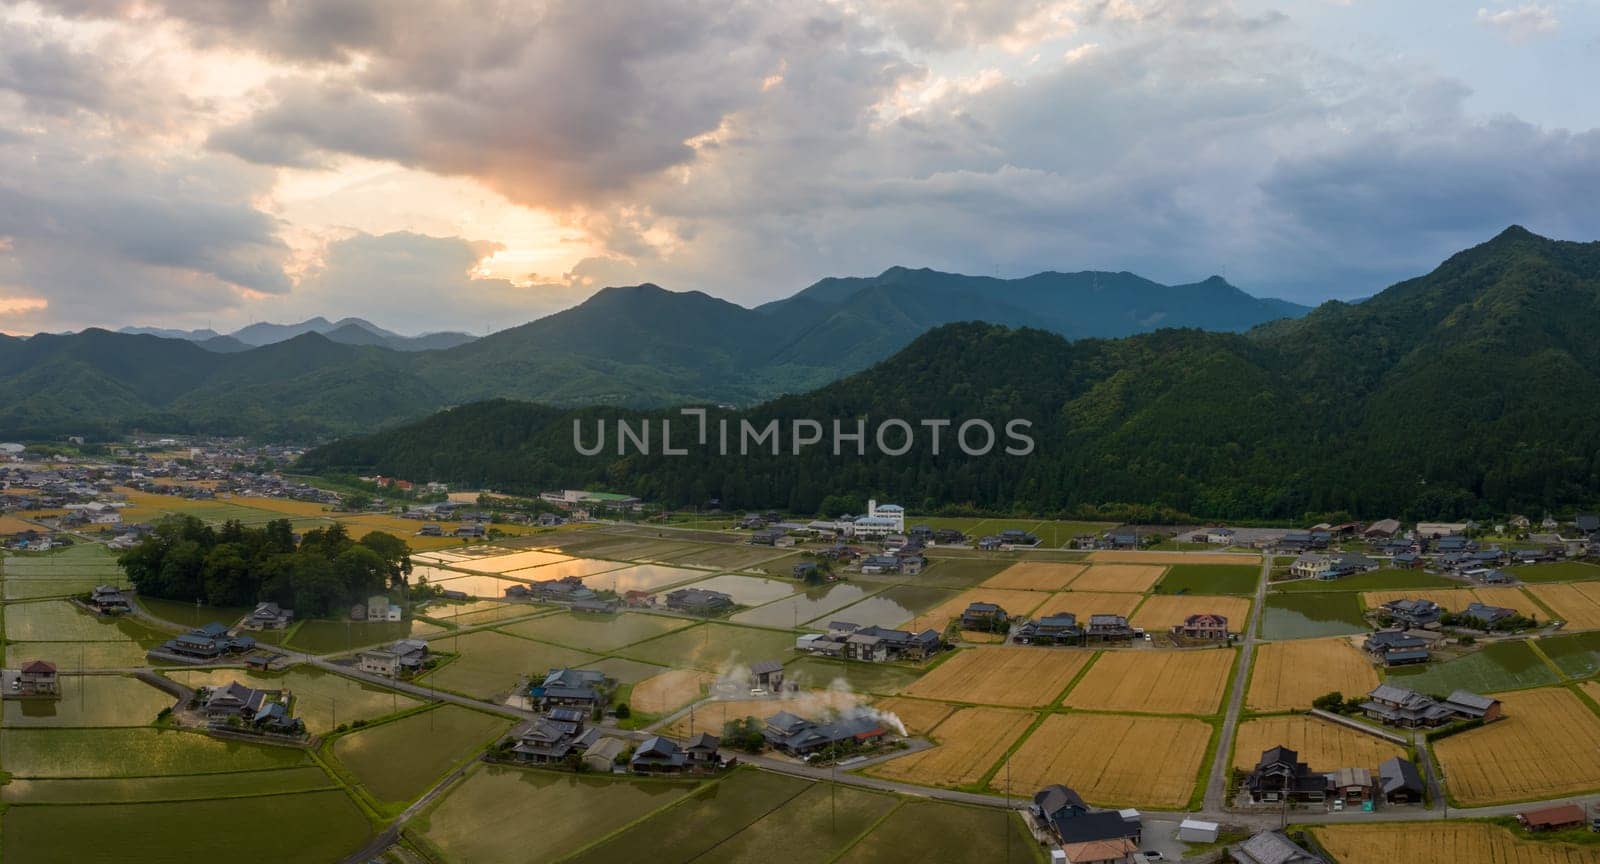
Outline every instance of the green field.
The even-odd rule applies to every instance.
[[[307,620],[294,629],[284,646],[313,654],[343,653],[368,646],[386,643],[413,636],[415,622],[409,620],[398,622],[358,622],[323,620]]]
[[[9,803],[40,804],[131,803],[146,801],[204,800],[217,798],[266,795],[337,788],[335,781],[319,766],[308,766],[230,773],[152,777],[90,779],[16,779],[0,788],[0,800]]]
[[[1600,630],[1591,632],[1559,635],[1538,640],[1537,645],[1565,675],[1575,678],[1582,678],[1600,673]]]
[[[239,669],[172,669],[166,675],[190,688],[226,686],[231,680],[258,689],[284,690],[293,695],[292,714],[302,720],[311,734],[322,734],[357,720],[370,720],[417,706],[419,701],[396,692],[310,667],[300,666],[284,672],[263,673]]]
[[[978,558],[930,557],[929,564],[918,576],[909,577],[896,574],[882,577],[864,577],[868,579],[885,579],[897,582],[913,582],[918,585],[957,588],[964,588],[976,585],[1000,572],[1013,564],[1013,560],[998,560]]]
[[[407,802],[419,796],[453,768],[505,733],[512,725],[510,720],[454,705],[445,705],[340,736],[332,745],[333,754],[376,800],[388,802]]]
[[[785,670],[786,680],[800,681],[805,689],[826,689],[836,680],[843,680],[852,692],[892,695],[899,692],[922,675],[922,671],[888,664],[836,661],[813,657],[805,657],[788,665]]]
[[[837,861],[843,864],[881,864],[885,862],[913,862],[936,861],[942,864],[995,864],[999,862],[1045,861],[1040,846],[1029,836],[1019,817],[1010,812],[930,801],[911,801],[903,804]]]
[[[811,625],[814,629],[825,629],[828,622],[834,620],[846,621],[863,626],[875,626],[895,627],[957,595],[956,590],[914,585],[899,585],[867,598],[858,603],[833,611],[814,619]]]
[[[622,684],[633,684],[669,670],[661,666],[618,657],[609,657],[586,665],[581,668],[598,670]]]
[[[56,700],[15,700],[3,702],[3,725],[8,728],[38,726],[61,727],[149,726],[161,710],[172,707],[176,698],[135,678],[119,676],[90,676],[62,675],[60,679],[61,698]]]
[[[72,642],[101,641],[122,641],[130,639],[140,628],[130,622],[108,617],[101,617],[81,609],[64,600],[45,600],[6,605],[6,639],[16,641],[49,641]]]
[[[1310,638],[1360,633],[1368,629],[1363,618],[1359,595],[1353,592],[1322,592],[1318,593],[1306,593],[1268,594],[1262,613],[1260,631],[1262,637],[1268,640]]]
[[[59,669],[67,671],[131,668],[150,665],[145,652],[165,639],[152,636],[140,641],[48,642],[6,642],[6,666],[14,667],[35,659],[43,659],[56,663]],[[134,622],[119,622],[134,629],[140,629]]]
[[[492,631],[479,631],[460,636],[448,635],[435,638],[432,644],[443,651],[459,652],[460,656],[423,677],[422,681],[436,687],[480,698],[488,698],[509,692],[521,676],[544,675],[551,668],[584,665],[600,659],[597,655]]]
[[[1273,591],[1290,592],[1326,592],[1450,588],[1461,588],[1465,583],[1417,570],[1381,569],[1330,580],[1298,580],[1274,584],[1270,586]]]
[[[882,589],[881,585],[859,585],[846,582],[837,582],[808,588],[801,592],[754,609],[745,610],[731,617],[732,622],[775,627],[794,627],[866,598],[871,593]]]
[[[240,864],[279,864],[286,861],[334,862],[357,849],[373,833],[363,814],[343,791],[323,791],[249,799],[65,806],[12,806],[5,811],[1,844],[5,860],[33,864],[118,864],[135,861],[145,864],[183,864],[213,858]]]
[[[724,669],[737,662],[746,664],[765,659],[784,659],[792,654],[795,636],[792,632],[736,626],[718,623],[706,623],[634,645],[617,652],[627,657],[674,668],[696,668],[714,672]]]
[[[635,613],[610,615],[564,612],[502,626],[501,631],[579,649],[604,653],[691,626],[693,622],[664,616]]]
[[[809,864],[831,860],[898,803],[896,797],[849,787],[816,783],[782,806],[751,823],[695,860],[699,862],[734,864],[758,860],[768,864]]]
[[[473,767],[466,778],[413,825],[418,834],[454,864],[509,861],[553,862],[685,795],[694,788],[691,784],[674,781],[618,779],[486,765]]]
[[[1517,566],[1506,568],[1524,582],[1557,582],[1595,580],[1600,580],[1600,565],[1576,561],[1560,561],[1554,562]]]
[[[0,570],[6,578],[29,579],[66,579],[92,577],[106,581],[117,582],[121,577],[121,571],[112,553],[103,545],[92,543],[80,543],[66,548],[42,554],[10,554],[0,561]]]
[[[1458,688],[1481,694],[1540,686],[1557,682],[1558,677],[1552,669],[1538,657],[1525,640],[1488,643],[1483,649],[1456,659],[1415,667],[1402,667],[1386,671],[1386,678],[1391,682],[1428,694],[1447,695]]]
[[[9,601],[67,597],[89,593],[96,585],[107,584],[107,580],[97,579],[75,579],[71,578],[51,579],[24,579],[10,578],[4,580],[3,598]]]
[[[9,729],[0,740],[0,766],[18,777],[47,778],[91,777],[99,778],[230,772],[289,767],[305,764],[309,758],[303,750],[216,739],[199,733],[149,728],[117,728],[109,729]]]
[[[649,861],[653,864],[678,864],[692,860],[738,833],[745,827],[791,802],[813,785],[810,781],[762,771],[739,770],[719,781],[703,786],[681,801],[632,826],[626,831],[571,858],[572,864],[606,864],[629,861]]]
[[[1255,565],[1208,565],[1180,564],[1171,566],[1155,589],[1155,593],[1166,594],[1184,593],[1206,595],[1250,595],[1255,593],[1262,569]]]
[[[742,570],[764,561],[780,557],[786,554],[783,550],[778,550],[771,547],[746,545],[741,543],[700,547],[674,558],[674,563],[720,570]]]
[[[139,597],[137,602],[151,614],[159,618],[192,628],[196,628],[215,622],[231,626],[251,610],[247,608],[237,607],[214,607],[157,598]]]

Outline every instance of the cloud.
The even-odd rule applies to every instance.
[[[1560,29],[1560,22],[1551,6],[1532,3],[1526,3],[1519,6],[1492,12],[1486,8],[1479,8],[1475,16],[1478,23],[1499,33],[1502,37],[1515,44],[1525,43],[1554,33]]]
[[[580,301],[595,289],[558,283],[519,286],[503,279],[476,277],[473,271],[480,261],[498,248],[495,244],[469,241],[458,237],[436,237],[408,232],[394,232],[382,235],[358,234],[329,243],[320,261],[307,272],[294,293],[276,306],[284,318],[316,315],[367,317],[381,324],[417,331],[462,330],[481,334],[486,327],[498,330],[547,315]]]

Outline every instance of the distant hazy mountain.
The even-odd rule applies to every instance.
[[[0,431],[15,434],[137,426],[274,435],[336,434],[419,417],[443,406],[502,396],[564,406],[607,404],[644,408],[693,402],[755,404],[781,394],[805,392],[882,361],[933,327],[969,320],[1042,328],[1073,339],[1129,335],[1168,326],[1239,330],[1276,318],[1303,314],[1304,307],[1252,297],[1216,277],[1193,285],[1167,286],[1127,273],[1046,273],[1013,281],[893,267],[876,277],[823,280],[788,299],[750,309],[697,292],[670,292],[652,284],[604,289],[574,308],[479,339],[457,332],[404,337],[355,317],[332,321],[319,317],[293,324],[256,323],[227,335],[182,331],[179,339],[91,331],[45,341],[17,353],[10,380],[0,371],[0,392],[48,369],[65,406],[0,406]],[[186,389],[154,397],[137,378],[147,355],[179,350],[145,342],[183,343]],[[117,362],[87,368],[64,360],[86,344],[122,357]]]
[[[321,315],[295,324],[255,323],[225,335],[209,329],[187,331],[150,327],[125,327],[116,332],[134,335],[149,335],[195,342],[208,350],[226,353],[283,342],[308,333],[316,333],[327,336],[331,341],[355,345],[370,345],[400,351],[423,351],[450,348],[473,341],[476,337],[469,334],[456,332],[437,332],[408,337],[377,326],[363,319],[351,317],[331,322]]]

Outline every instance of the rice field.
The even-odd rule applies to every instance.
[[[655,564],[642,564],[583,577],[584,584],[595,591],[610,590],[622,595],[631,591],[653,591],[704,578],[708,571],[688,569]]]
[[[1371,662],[1344,637],[1260,643],[1253,660],[1245,703],[1247,710],[1264,712],[1309,709],[1317,697],[1336,691],[1348,696],[1364,695],[1380,684],[1379,675]]]
[[[936,727],[956,710],[956,706],[942,702],[924,700],[906,697],[891,697],[877,701],[873,708],[884,714],[891,714],[898,718],[911,735],[925,735]]]
[[[502,574],[528,568],[538,568],[543,566],[572,560],[570,556],[539,550],[530,550],[486,557],[468,559],[455,563],[457,568],[489,574]]]
[[[984,587],[1053,592],[1064,590],[1068,584],[1089,568],[1086,564],[1024,561],[1014,564],[983,582]]]
[[[1600,789],[1600,719],[1577,695],[1563,688],[1542,688],[1495,695],[1503,702],[1504,719],[1434,742],[1433,751],[1443,771],[1446,787],[1455,799],[1468,806],[1554,797]]]
[[[801,584],[791,579],[781,580],[734,574],[724,574],[693,583],[693,587],[725,593],[732,597],[737,605],[750,607],[759,606],[789,596],[797,591]]]
[[[808,623],[816,629],[825,629],[827,621],[838,620],[847,621],[863,626],[876,626],[893,627],[918,618],[928,610],[944,604],[957,595],[953,590],[917,585],[897,585],[856,603],[821,615]],[[920,625],[919,630],[928,628]]]
[[[0,741],[0,762],[11,775],[28,778],[105,778],[233,772],[307,765],[309,758],[303,750],[223,740],[193,732],[147,728],[54,729],[24,728],[8,729]]]
[[[1573,678],[1587,677],[1600,673],[1600,632],[1587,632],[1545,637],[1537,641],[1538,648],[1566,675]]]
[[[204,800],[277,794],[337,788],[336,782],[318,765],[226,773],[118,778],[42,779],[15,779],[0,788],[0,801],[10,804],[66,804],[133,803],[149,801]]]
[[[1176,564],[1168,568],[1167,572],[1155,589],[1156,593],[1169,594],[1185,593],[1198,594],[1247,595],[1254,594],[1261,575],[1259,564],[1225,565]]]
[[[1566,621],[1567,629],[1600,629],[1600,582],[1573,582],[1569,583],[1551,583],[1528,585],[1526,591],[1556,614],[1556,618]]]
[[[1273,747],[1285,746],[1293,750],[1313,771],[1328,772],[1347,767],[1363,767],[1375,772],[1382,762],[1392,757],[1407,757],[1406,750],[1397,744],[1333,723],[1306,715],[1297,714],[1249,719],[1240,723],[1235,736],[1233,766],[1248,771],[1256,765],[1262,753]]]
[[[446,635],[433,638],[432,645],[438,650],[457,652],[459,656],[424,676],[422,682],[431,686],[480,698],[492,698],[508,693],[522,676],[542,676],[552,668],[584,665],[601,659],[598,655],[521,638],[494,631],[478,631],[462,635]]]
[[[1600,864],[1600,848],[1545,841],[1524,840],[1503,827],[1479,822],[1445,822],[1333,825],[1318,826],[1311,829],[1320,844],[1342,864],[1389,864],[1408,861],[1446,861],[1458,864]]]
[[[1015,646],[967,648],[959,651],[904,690],[904,695],[961,703],[1016,707],[1038,707],[1052,704],[1092,658],[1093,652],[1079,650],[1038,648]]]
[[[1393,683],[1426,693],[1445,695],[1457,689],[1465,689],[1479,694],[1539,686],[1556,683],[1560,678],[1532,649],[1526,641],[1517,640],[1488,643],[1478,650],[1455,659],[1418,666],[1400,667],[1386,670],[1385,677]]]
[[[738,864],[758,860],[768,864],[809,864],[828,861],[845,850],[882,817],[898,806],[899,800],[893,796],[851,787],[814,783],[799,795],[757,819],[694,860],[699,864]]]
[[[799,627],[802,623],[811,621],[863,600],[873,592],[881,589],[877,586],[863,586],[847,582],[837,582],[831,584],[804,588],[799,592],[759,607],[737,613],[730,620],[737,623],[774,627]]]
[[[913,800],[903,803],[837,860],[837,864],[881,864],[885,862],[939,862],[943,864],[989,864],[1006,861],[1009,855],[1015,859],[1026,860],[1031,856],[1035,861],[1034,844],[1018,816],[1010,812],[934,801]]]
[[[54,700],[8,700],[3,703],[3,726],[9,729],[36,726],[59,727],[87,727],[142,726],[152,724],[160,710],[171,707],[176,700],[168,694],[132,677],[104,675],[86,676],[64,675],[59,677],[61,698]]]
[[[1303,639],[1363,633],[1368,629],[1358,597],[1354,592],[1309,592],[1305,593],[1272,593],[1268,595],[1262,611],[1260,627],[1260,637],[1270,640]]]
[[[1147,597],[1130,620],[1131,626],[1142,628],[1149,632],[1165,631],[1176,625],[1182,624],[1188,616],[1196,614],[1214,614],[1226,617],[1231,632],[1241,631],[1247,626],[1252,600],[1243,597],[1188,595],[1152,595]]]
[[[714,623],[704,623],[620,649],[618,653],[626,657],[673,668],[692,668],[715,672],[725,670],[736,664],[747,664],[764,659],[782,659],[791,655],[795,637],[792,632]]]
[[[1506,568],[1523,582],[1532,583],[1600,580],[1600,565],[1577,561],[1558,561],[1530,565],[1514,566]]]
[[[1201,565],[1236,565],[1253,564],[1259,566],[1260,560],[1258,555],[1251,553],[1222,553],[1100,550],[1088,553],[1088,560],[1096,564],[1107,563],[1170,565],[1192,564]]]
[[[1107,563],[1096,563],[1070,582],[1067,588],[1077,591],[1092,591],[1146,593],[1152,589],[1166,571],[1166,566],[1153,564]]]
[[[375,800],[385,802],[407,802],[417,798],[449,771],[503,735],[512,725],[511,720],[454,705],[441,705],[400,719],[361,729],[339,737],[332,744],[332,754]]]
[[[575,612],[562,612],[506,625],[497,629],[520,636],[600,653],[604,653],[692,626],[693,622],[664,616],[625,612],[620,614],[606,615]]]
[[[786,680],[797,682],[804,689],[825,689],[845,687],[855,692],[888,695],[899,693],[922,676],[923,669],[888,663],[867,663],[835,660],[814,656],[805,656],[787,665]]]
[[[1103,651],[1068,694],[1063,704],[1076,709],[1162,714],[1212,715],[1218,712],[1227,689],[1228,676],[1238,651],[1230,649],[1168,651]]]
[[[637,683],[630,694],[630,706],[634,712],[655,715],[668,714],[700,698],[705,688],[715,680],[715,675],[706,671],[687,669],[677,669],[666,671]]]
[[[957,787],[968,786],[982,780],[992,766],[1003,757],[1035,720],[1032,712],[988,707],[969,707],[958,710],[940,723],[930,735],[936,746],[873,765],[863,772],[871,776],[928,786]]]
[[[258,672],[242,669],[205,669],[177,668],[166,672],[166,676],[190,688],[225,686],[233,681],[258,689],[284,690],[293,697],[292,713],[301,719],[312,734],[323,734],[340,725],[360,720],[371,720],[417,706],[421,702],[397,692],[310,667],[301,666],[282,672]]]
[[[1060,783],[1078,791],[1087,800],[1100,807],[1187,807],[1213,731],[1212,725],[1193,718],[1154,717],[1075,713],[1048,715],[1010,759],[1010,794],[1023,798],[1046,785]],[[1006,770],[995,773],[989,785],[995,792],[1006,792]]]

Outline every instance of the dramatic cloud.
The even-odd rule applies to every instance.
[[[312,314],[357,315],[403,330],[504,327],[563,307],[606,285],[647,281],[753,303],[790,293],[822,275],[871,273],[896,264],[1015,276],[1043,269],[1126,269],[1174,282],[1221,272],[1248,290],[1306,301],[1367,295],[1515,222],[1574,240],[1600,237],[1594,122],[1578,107],[1522,99],[1510,80],[1573,88],[1600,71],[1600,56],[1568,33],[1593,32],[1591,8],[1532,4],[1484,6],[1464,35],[1437,24],[1451,4],[1276,3],[1271,0],[814,0],[662,0],[614,5],[570,0],[348,0],[0,0],[0,330],[134,323],[190,326]],[[1540,53],[1500,45],[1486,33],[1515,44],[1542,38]]]
[[[1550,6],[1528,3],[1516,7],[1493,11],[1481,7],[1476,14],[1477,22],[1499,32],[1514,43],[1521,43],[1556,32],[1561,24],[1553,10]]]

